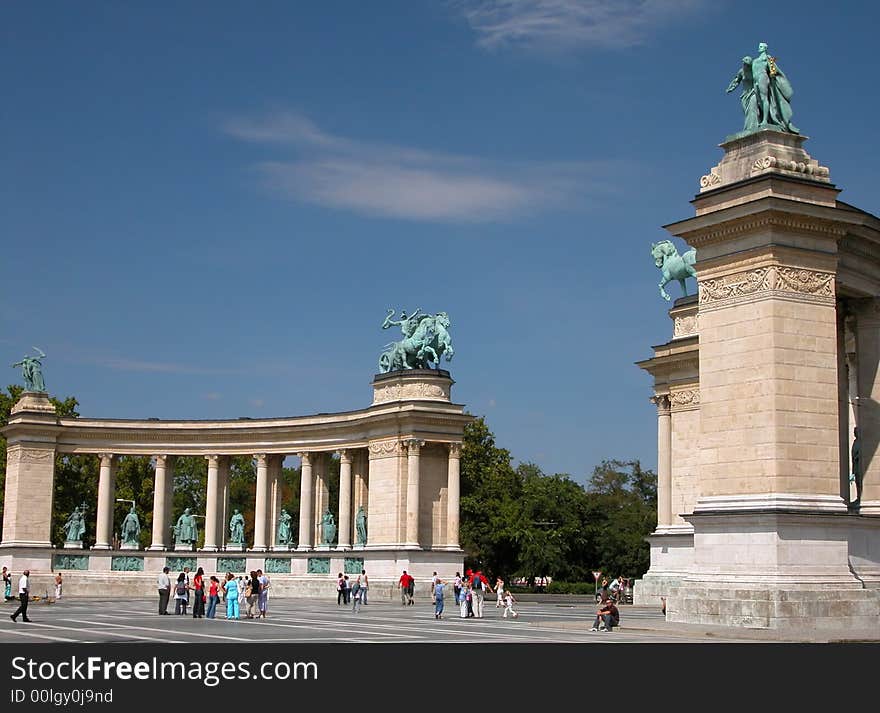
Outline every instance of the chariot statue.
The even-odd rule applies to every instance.
[[[389,309],[381,329],[387,329],[393,326],[400,326],[403,339],[386,345],[379,359],[380,373],[402,370],[438,368],[441,358],[445,356],[446,361],[451,361],[454,354],[451,337],[448,331],[451,322],[446,312],[439,312],[434,315],[423,314],[419,308],[407,317],[406,310],[402,311],[398,320],[393,319],[396,310]]]
[[[696,279],[697,274],[693,266],[696,260],[696,251],[693,247],[680,256],[674,244],[669,240],[663,240],[657,243],[652,243],[652,254],[656,267],[661,270],[662,279],[659,285],[660,294],[668,302],[671,298],[664,288],[667,283],[673,280],[677,280],[681,286],[684,296],[688,295],[686,280],[690,276]]]

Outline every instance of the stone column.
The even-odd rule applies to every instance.
[[[657,490],[658,506],[658,518],[657,529],[673,525],[672,504],[672,433],[670,399],[666,393],[652,398],[652,402],[657,406],[658,418],[658,486]]]
[[[277,540],[277,534],[278,522],[282,500],[282,472],[284,456],[275,454],[270,457],[269,480],[269,521],[267,541],[273,548],[278,545]]]
[[[218,473],[219,457],[215,455],[207,455],[206,459],[208,463],[207,480],[206,508],[204,544],[203,551],[213,551],[218,549],[217,539],[219,516],[218,508],[219,484],[219,477]]]
[[[218,509],[219,513],[218,534],[217,544],[220,549],[225,548],[226,542],[228,537],[229,529],[228,523],[231,516],[229,513],[229,475],[231,460],[229,456],[220,456],[218,466]]]
[[[447,486],[448,503],[447,526],[447,549],[459,549],[460,505],[460,460],[462,444],[458,443],[449,443]]]
[[[113,527],[115,460],[113,454],[105,453],[100,455],[100,474],[99,478],[96,529],[96,540],[92,549],[111,549],[111,542]]]
[[[406,539],[405,548],[419,548],[420,468],[420,450],[426,441],[411,438],[407,443],[408,452],[407,468],[406,530]]]
[[[166,538],[169,530],[168,525],[170,503],[166,497],[169,489],[167,483],[170,476],[167,470],[168,460],[167,455],[157,455],[155,467],[153,516],[152,533],[152,543],[148,549],[152,551],[159,551],[167,549]]]
[[[268,469],[267,456],[263,454],[254,455],[257,461],[257,471],[255,519],[253,551],[263,551],[267,550],[266,539],[268,504]]]
[[[339,512],[338,519],[339,524],[338,549],[346,550],[351,549],[352,515],[352,454],[350,450],[343,449],[338,452],[340,456]]]
[[[859,428],[862,478],[862,495],[859,512],[864,515],[880,515],[880,299],[857,300],[856,324],[858,404],[856,411],[856,424]]]
[[[301,459],[301,482],[300,503],[299,538],[297,550],[310,550],[313,546],[313,514],[312,510],[313,490],[313,481],[311,453],[303,452],[298,454]]]

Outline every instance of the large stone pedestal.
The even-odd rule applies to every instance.
[[[642,583],[641,601],[667,587],[667,619],[677,622],[788,629],[833,627],[855,633],[880,634],[880,519],[849,508],[850,436],[854,426],[870,425],[875,444],[879,442],[880,349],[871,305],[880,288],[880,219],[838,201],[829,173],[802,148],[806,137],[767,130],[725,140],[723,159],[700,181],[701,191],[694,201],[695,217],[665,227],[696,250],[699,297],[696,315],[683,308],[673,314],[675,337],[641,365],[653,375],[659,422],[658,530],[651,538],[651,568]],[[863,473],[880,472],[880,450],[862,446]],[[692,552],[688,566],[687,541],[668,532],[679,520],[692,526]],[[680,367],[687,351],[699,359],[697,376]],[[695,405],[686,432],[675,404]],[[872,503],[876,493],[867,476],[863,500]],[[678,478],[676,469],[690,472],[690,479]],[[680,466],[695,454],[693,465]]]

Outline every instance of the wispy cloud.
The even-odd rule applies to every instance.
[[[464,17],[478,36],[477,45],[488,50],[514,46],[543,51],[559,51],[588,48],[625,48],[640,44],[659,26],[706,5],[706,0],[458,0],[451,3]]]
[[[294,155],[256,163],[255,167],[269,187],[289,198],[369,215],[413,220],[475,222],[507,220],[551,207],[583,206],[591,196],[608,190],[607,172],[610,162],[538,162],[494,161],[466,156],[452,155],[409,147],[360,141],[330,134],[299,113],[282,113],[262,117],[230,120],[223,127],[225,132],[243,141],[280,147]]]
[[[203,395],[204,399],[212,401],[220,400],[222,397],[220,393],[214,392],[210,392]]]
[[[249,400],[249,405],[257,409],[261,408],[265,405],[265,401],[262,399],[253,398]]]
[[[177,363],[159,362],[112,357],[97,358],[92,362],[117,371],[140,372],[149,372],[183,374],[224,374],[243,373],[242,369],[219,368],[203,367]]]

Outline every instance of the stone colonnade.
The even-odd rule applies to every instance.
[[[429,567],[432,561],[447,563],[459,557],[459,467],[463,429],[472,418],[450,400],[452,378],[443,370],[414,370],[375,376],[372,406],[358,411],[303,417],[202,422],[194,421],[59,419],[45,394],[26,392],[13,409],[4,432],[8,442],[6,491],[0,559],[14,566],[27,562],[32,569],[51,568],[51,530],[55,456],[59,454],[94,454],[100,459],[94,547],[90,558],[114,554],[116,473],[120,456],[148,456],[154,464],[153,518],[150,544],[144,554],[193,550],[173,543],[172,526],[179,513],[172,512],[175,459],[182,456],[204,456],[207,468],[205,510],[197,527],[205,536],[199,552],[289,553],[287,557],[330,550],[369,552],[390,571],[416,555]],[[252,457],[256,463],[253,542],[237,545],[228,542],[230,471],[231,457]],[[291,533],[291,544],[277,541],[282,502],[282,465],[287,454],[301,458],[301,491],[298,530]],[[339,458],[339,501],[334,515],[338,530],[334,543],[321,542],[321,516],[330,506],[329,460],[335,453]],[[367,519],[366,543],[357,542],[356,516],[362,506]],[[126,555],[138,555],[123,547]]]

